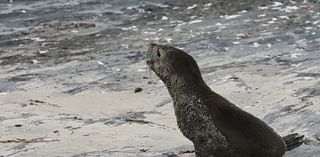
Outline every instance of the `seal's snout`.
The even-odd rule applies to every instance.
[[[156,49],[154,48],[158,46],[158,45],[154,43],[150,43],[149,45],[148,43],[148,51],[149,55],[153,53],[153,50]]]
[[[148,45],[148,50],[147,54],[149,59],[153,60],[157,60],[159,55],[156,54],[159,52],[160,46],[156,44],[152,43],[151,43],[149,44]]]
[[[153,56],[153,50],[156,45],[157,44],[152,43],[149,43],[147,46],[147,50],[148,48],[147,52],[148,60],[146,62],[149,67],[152,67],[153,63],[153,58],[154,54]]]

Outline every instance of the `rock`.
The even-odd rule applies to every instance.
[[[143,89],[139,87],[137,87],[136,89],[135,87],[134,93],[137,93],[142,91]]]

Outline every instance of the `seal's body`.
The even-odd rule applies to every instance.
[[[196,157],[281,157],[286,151],[286,145],[284,140],[268,126],[264,122],[250,114],[244,111],[211,90],[202,79],[198,66],[193,58],[185,52],[170,46],[150,44],[148,54],[150,58],[147,62],[148,65],[165,84],[174,102],[174,109],[178,125],[183,135],[193,142],[195,149]],[[291,145],[295,147],[301,144],[301,138],[297,139],[296,134],[291,137],[291,141],[296,141]]]

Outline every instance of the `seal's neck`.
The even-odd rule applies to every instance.
[[[206,84],[201,77],[194,78],[188,77],[180,77],[176,75],[172,75],[169,79],[165,81],[165,83],[170,94],[174,102],[187,103],[196,99],[199,99],[208,94],[211,90]]]

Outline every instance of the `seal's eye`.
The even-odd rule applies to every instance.
[[[157,56],[160,57],[161,57],[160,49],[158,49],[157,52]]]

